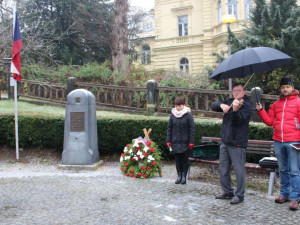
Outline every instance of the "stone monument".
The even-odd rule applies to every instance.
[[[65,115],[64,140],[64,147],[62,155],[62,165],[91,165],[95,164],[99,162],[98,140],[97,131],[96,108],[95,96],[90,92],[84,89],[76,89],[69,93],[67,97],[67,103]]]

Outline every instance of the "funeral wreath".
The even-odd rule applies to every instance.
[[[148,178],[152,178],[157,172],[161,177],[160,159],[161,161],[161,153],[157,145],[153,142],[145,138],[139,137],[132,140],[132,143],[125,146],[120,158],[120,168],[123,174],[129,177],[145,179]]]

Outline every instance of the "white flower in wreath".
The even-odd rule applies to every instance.
[[[139,151],[138,150],[137,155],[141,156],[143,154],[141,153],[143,152]]]
[[[149,147],[145,146],[143,150],[145,151],[143,152],[147,152],[149,149]]]
[[[153,161],[156,159],[151,155],[149,155],[148,158],[148,160]]]
[[[138,161],[138,157],[134,156],[133,158],[137,161]]]
[[[139,147],[138,141],[135,140],[135,144],[134,142],[133,147]]]
[[[125,156],[125,160],[126,160],[130,159],[130,156]]]
[[[124,152],[128,152],[128,150],[126,146],[124,149]]]
[[[131,148],[129,151],[130,154],[133,152]]]
[[[141,153],[140,158],[143,159],[144,157],[143,153],[142,155]]]
[[[123,157],[121,155],[120,160],[121,163],[123,161]]]

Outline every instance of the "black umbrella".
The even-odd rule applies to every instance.
[[[247,76],[251,74],[257,73],[268,72],[280,67],[291,62],[292,58],[286,54],[276,49],[268,47],[255,47],[253,48],[248,48],[237,52],[232,55],[219,64],[215,71],[211,74],[209,78],[219,80],[231,78],[242,78]]]

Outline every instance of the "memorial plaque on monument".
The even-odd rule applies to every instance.
[[[65,118],[64,141],[64,148],[62,156],[62,165],[91,165],[97,163],[99,160],[98,141],[97,130],[96,109],[95,96],[90,92],[86,90],[82,89],[76,89],[68,94],[67,99],[66,113]]]
[[[85,123],[84,117],[85,119],[85,113],[83,112],[70,112],[70,131],[73,132],[83,132],[85,131],[84,129],[85,125],[84,121]]]

